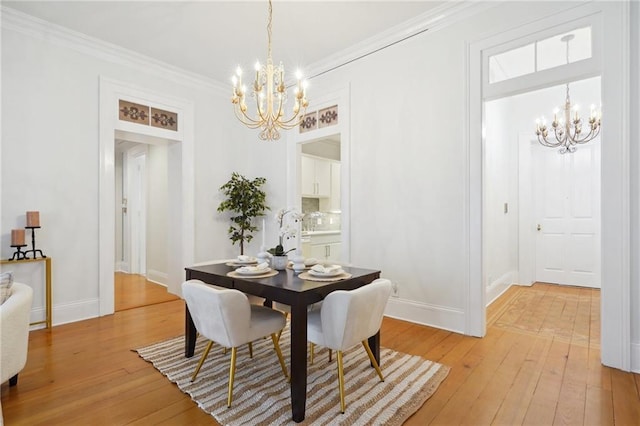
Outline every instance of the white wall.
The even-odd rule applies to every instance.
[[[487,303],[490,303],[517,280],[518,266],[518,166],[518,134],[513,125],[515,112],[510,98],[506,98],[485,103],[485,135],[483,147],[483,184],[484,188],[483,203],[483,282],[487,289]]]
[[[114,62],[84,46],[79,49],[54,36],[45,36],[36,30],[27,34],[11,25],[5,25],[6,12],[3,16],[2,41],[2,123],[2,258],[10,256],[8,237],[11,228],[24,225],[24,211],[40,210],[42,226],[37,235],[38,244],[53,260],[52,274],[54,314],[54,325],[98,315],[98,257],[99,253],[98,220],[99,145],[98,140],[99,76],[105,76],[163,94],[193,101],[196,110],[195,131],[195,205],[197,234],[195,252],[196,261],[223,256],[225,249],[217,243],[226,231],[226,224],[216,221],[213,200],[217,188],[236,167],[235,161],[246,133],[234,120],[227,97],[203,84],[194,84],[184,77],[179,84],[173,74],[160,72],[153,65],[141,66],[135,61],[121,60]]]
[[[351,201],[352,211],[351,224],[352,264],[382,268],[383,275],[399,284],[400,301],[392,304],[393,315],[458,331],[464,330],[467,290],[468,255],[466,251],[466,162],[464,146],[464,121],[466,117],[465,83],[465,44],[548,15],[567,6],[548,2],[541,6],[518,2],[508,2],[435,32],[427,32],[311,80],[309,94],[327,92],[348,84],[351,88]]]

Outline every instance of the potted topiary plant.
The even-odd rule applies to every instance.
[[[232,244],[239,242],[240,248],[240,254],[244,256],[244,243],[251,241],[253,237],[252,233],[258,229],[252,222],[253,218],[264,215],[269,208],[265,203],[266,197],[266,193],[260,189],[266,182],[266,178],[260,177],[250,180],[236,172],[233,172],[229,181],[219,188],[227,198],[219,204],[217,212],[231,211],[233,215],[230,217],[231,224],[228,230]]]

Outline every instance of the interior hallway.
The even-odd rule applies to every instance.
[[[136,274],[129,274],[116,271],[114,284],[115,300],[114,304],[116,312],[129,309],[156,304],[179,299],[178,297],[168,292],[166,287],[147,280],[144,276]]]

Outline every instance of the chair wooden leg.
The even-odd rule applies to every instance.
[[[16,374],[10,378],[9,381],[9,386],[12,387],[17,385],[18,379],[18,374]]]
[[[367,340],[363,340],[362,343],[368,355],[372,365],[373,365],[381,381],[384,382],[384,378],[380,368],[374,357]]]
[[[248,343],[250,358],[253,358],[253,351],[252,342],[250,342]]]
[[[284,328],[282,329],[278,332],[277,337],[278,341],[279,341],[283,332]],[[288,319],[289,315],[289,313],[285,313],[285,319]],[[285,326],[286,328],[286,324],[285,322]]]
[[[328,359],[330,363],[331,361],[332,363],[332,349],[329,349]]]
[[[340,397],[341,411],[344,415],[345,409],[344,383],[344,375],[343,366],[342,351],[337,351],[338,371],[339,389]]]
[[[232,397],[234,381],[237,352],[237,347],[233,347],[231,353],[230,370],[229,374],[228,395],[228,407],[230,407],[232,402]]]
[[[290,380],[281,350],[279,344],[278,338],[276,334],[272,334],[271,336],[274,347],[275,350],[282,370],[288,382],[290,381]]]
[[[211,340],[205,349],[201,358],[191,379],[192,383],[194,381],[209,352],[214,342],[212,341]]]

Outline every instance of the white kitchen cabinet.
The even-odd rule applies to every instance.
[[[303,197],[330,197],[331,193],[331,168],[332,162],[320,158],[303,155],[301,155],[301,192]]]
[[[341,243],[333,243],[327,244],[311,245],[310,256],[324,262],[329,261],[340,261],[341,255]]]
[[[303,155],[301,157],[301,190],[302,196],[311,196],[315,195],[315,161],[313,158]]]
[[[330,261],[335,261],[337,262],[341,260],[341,243],[337,242],[339,243],[333,243],[328,245],[327,252],[328,253],[327,260]]]
[[[323,262],[340,261],[341,257],[341,233],[333,233],[335,234],[323,235],[311,235],[309,245],[308,243],[306,255],[303,248],[303,255],[306,257],[312,257],[317,259],[318,261]]]

